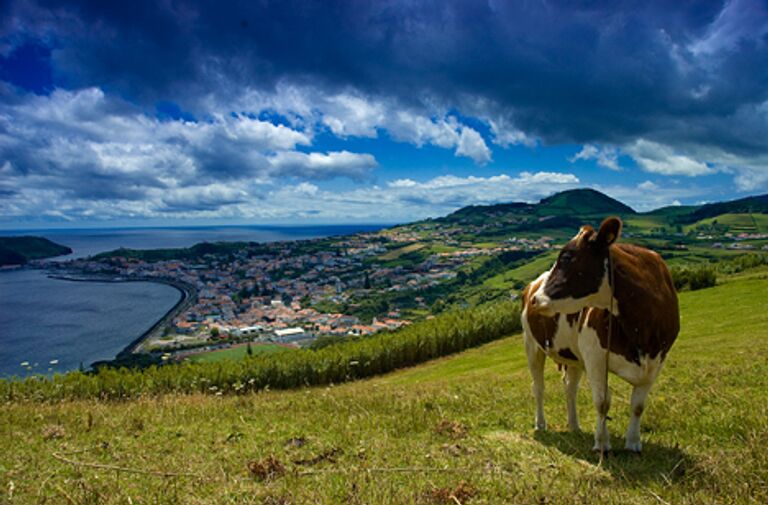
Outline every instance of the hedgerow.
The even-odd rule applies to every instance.
[[[499,338],[520,330],[520,307],[516,302],[506,301],[467,309],[452,311],[391,333],[380,334],[364,339],[314,350],[285,351],[269,355],[250,356],[238,361],[196,363],[186,362],[142,369],[103,368],[91,373],[78,371],[50,376],[35,376],[24,379],[0,380],[0,399],[7,401],[27,400],[40,401],[53,401],[69,399],[125,399],[173,393],[237,394],[266,388],[283,389],[338,383],[381,374],[467,349]]]
[[[709,287],[716,285],[718,274],[733,274],[764,265],[768,265],[768,255],[760,253],[749,253],[716,262],[693,265],[672,267],[670,270],[673,282],[678,292],[688,288],[692,291]]]

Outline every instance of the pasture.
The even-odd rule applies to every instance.
[[[644,454],[638,456],[618,451],[601,465],[591,450],[594,415],[586,383],[579,392],[579,409],[585,433],[567,433],[564,397],[558,372],[550,362],[547,367],[546,412],[551,431],[535,434],[530,384],[521,337],[516,335],[452,356],[379,377],[336,386],[232,395],[170,395],[126,401],[8,402],[0,411],[0,442],[4,456],[0,461],[0,502],[15,503],[633,503],[768,503],[768,272],[765,268],[727,279],[717,287],[681,294],[682,332],[651,395],[643,421]],[[628,419],[629,386],[612,376],[614,396],[611,427],[614,447],[624,447],[621,438]]]
[[[211,362],[231,360],[238,360],[247,356],[248,344],[238,344],[229,348],[207,352],[203,352],[189,356],[187,359],[194,362]],[[292,349],[283,345],[268,343],[253,343],[251,347],[253,355],[262,354],[269,354]]]

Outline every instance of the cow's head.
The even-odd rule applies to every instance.
[[[601,225],[599,231],[595,231],[591,226],[583,226],[577,235],[563,247],[546,281],[538,290],[533,298],[533,302],[543,313],[551,315],[555,313],[574,313],[588,306],[608,309],[612,295],[609,280],[608,261],[609,247],[620,235],[622,224],[619,218],[612,217],[606,219]]]

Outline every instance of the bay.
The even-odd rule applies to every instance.
[[[147,282],[114,283],[104,282],[76,282],[48,278],[44,270],[22,270],[0,272],[0,377],[21,376],[40,373],[45,374],[75,370],[82,364],[87,367],[94,361],[110,359],[147,330],[179,301],[181,294],[169,285]],[[228,226],[224,227],[33,230],[3,230],[0,235],[32,235],[43,236],[73,249],[73,254],[55,258],[55,262],[84,257],[121,247],[145,249],[188,247],[200,242],[235,241],[275,242],[341,235],[382,229],[376,225],[285,227]]]

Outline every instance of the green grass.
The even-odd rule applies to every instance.
[[[551,431],[538,435],[532,430],[533,412],[529,378],[519,335],[413,368],[340,386],[253,393],[238,396],[172,395],[119,402],[89,400],[54,403],[10,402],[0,408],[0,503],[454,503],[451,493],[462,503],[767,503],[768,491],[768,314],[764,295],[768,290],[768,274],[764,269],[734,277],[714,288],[681,294],[682,330],[650,399],[643,421],[644,454],[640,457],[619,452],[600,466],[591,451],[591,433],[567,433],[562,385],[555,367],[548,364],[546,412]],[[622,447],[620,435],[626,429],[630,387],[615,377],[610,381],[614,392],[611,427],[614,447]],[[578,406],[584,428],[590,430],[595,419],[587,386],[583,384]],[[258,468],[272,456],[276,473],[264,479]],[[162,477],[162,472],[192,474]]]
[[[247,356],[247,345],[238,345],[233,347],[225,349],[197,354],[190,356],[187,360],[195,362],[214,362],[230,360],[238,360]],[[281,345],[264,343],[266,344],[253,344],[251,345],[253,355],[262,354],[271,354],[278,352],[289,350],[289,348]]]
[[[517,268],[509,270],[484,281],[483,286],[488,288],[507,289],[513,289],[515,284],[526,284],[536,278],[543,272],[551,268],[557,257],[557,250],[538,257]]]

